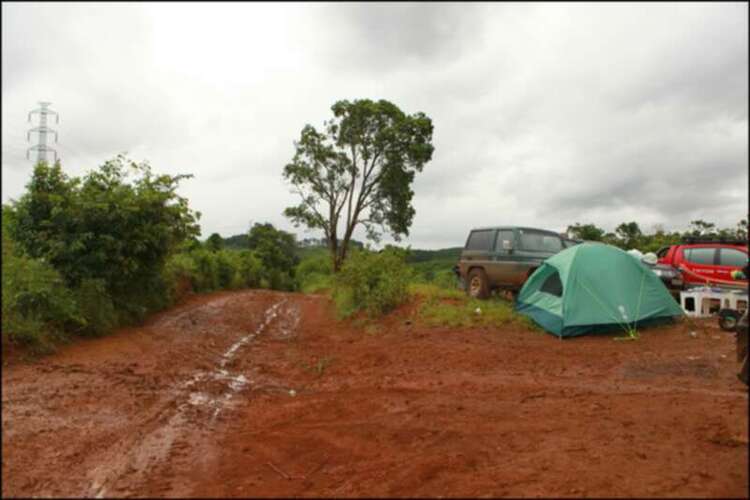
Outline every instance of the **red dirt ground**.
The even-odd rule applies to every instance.
[[[2,373],[2,496],[190,496],[213,497],[302,496],[491,496],[748,497],[748,391],[738,380],[733,336],[718,330],[713,321],[646,330],[637,342],[615,342],[611,336],[590,336],[561,341],[549,335],[514,327],[503,329],[436,329],[405,321],[415,310],[408,306],[370,327],[335,321],[329,303],[323,297],[244,290],[193,297],[180,307],[157,315],[144,326],[65,346],[56,354],[30,362],[5,358]]]

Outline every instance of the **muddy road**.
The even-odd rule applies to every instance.
[[[748,497],[748,391],[737,379],[733,338],[709,322],[644,331],[637,342],[614,342],[611,336],[593,336],[561,341],[549,335],[520,329],[446,329],[421,327],[413,306],[405,307],[375,325],[334,321],[330,304],[322,297],[259,291],[239,291],[192,297],[183,305],[155,316],[142,327],[125,329],[104,338],[80,341],[33,362],[5,358],[2,374],[2,496],[135,497],[172,496],[228,497],[287,496],[639,496]]]

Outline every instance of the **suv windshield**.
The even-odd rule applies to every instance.
[[[559,252],[562,248],[561,237],[540,232],[525,230],[520,230],[520,243],[522,248],[526,250],[550,252]]]

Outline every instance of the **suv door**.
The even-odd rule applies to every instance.
[[[491,259],[492,263],[487,267],[486,271],[491,284],[497,286],[507,287],[511,285],[515,285],[514,278],[515,264],[513,261],[513,253],[516,247],[513,229],[501,229],[496,232]]]
[[[487,269],[491,263],[490,253],[491,249],[491,244],[493,243],[495,230],[490,229],[486,230],[477,230],[471,231],[461,255],[461,272],[466,280],[468,277],[468,270],[472,267],[482,267],[487,273]]]

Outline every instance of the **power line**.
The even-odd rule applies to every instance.
[[[39,113],[39,126],[30,129],[27,133],[27,141],[30,141],[31,133],[38,133],[38,143],[34,146],[27,148],[27,160],[29,157],[29,152],[33,151],[37,151],[37,163],[47,161],[47,153],[50,152],[54,153],[56,162],[58,157],[56,150],[47,146],[47,133],[54,133],[56,144],[58,141],[58,136],[57,131],[47,126],[47,115],[54,115],[56,118],[56,123],[59,123],[59,113],[49,109],[50,102],[39,102],[40,107],[29,112],[28,119],[30,123],[32,114]]]

